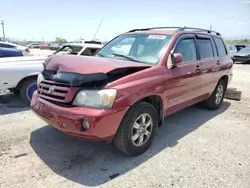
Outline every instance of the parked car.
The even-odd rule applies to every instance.
[[[27,47],[23,46],[8,42],[4,42],[0,41],[0,48],[14,48],[22,51],[23,53],[23,55],[30,55],[30,49]]]
[[[238,49],[236,50],[239,51],[243,48],[249,47],[247,46],[249,45],[241,44],[237,44],[234,46]]]
[[[45,49],[50,49],[50,45],[48,44],[39,44],[39,49],[42,49],[40,50]]]
[[[61,44],[57,43],[51,43],[50,46],[50,50],[58,50],[61,46]]]
[[[184,27],[184,28],[161,28],[135,29],[118,36],[104,46],[94,57],[81,56],[53,56],[45,61],[45,70],[38,75],[38,89],[33,95],[31,106],[32,110],[47,123],[67,134],[80,138],[106,141],[114,144],[119,150],[128,155],[133,156],[143,153],[150,147],[157,127],[163,123],[164,117],[197,103],[203,102],[208,108],[215,110],[221,107],[227,86],[231,80],[233,62],[226,47],[226,44],[219,33],[208,30]],[[121,46],[130,44],[130,49]],[[124,51],[116,51],[118,47]]]
[[[233,54],[237,52],[237,49],[235,45],[229,45],[228,48],[229,49],[229,53],[233,56]]]
[[[62,46],[53,54],[64,55],[78,55],[93,56],[99,49],[103,47],[104,46],[100,44],[86,43],[67,43],[67,44],[60,45]]]
[[[233,55],[233,61],[236,62],[246,63],[250,63],[250,47],[246,47],[248,48],[243,48],[237,52]]]
[[[25,56],[27,57],[9,58],[0,58],[0,90],[5,90],[9,89],[11,91],[15,94],[20,95],[23,101],[29,106],[34,91],[37,89],[37,76],[43,69],[43,62],[49,57],[45,56]],[[50,56],[56,56],[64,54],[79,55],[93,55],[96,51],[102,47],[102,45],[84,44],[86,45],[80,44],[68,44],[64,46]],[[80,52],[75,53],[77,49]],[[11,50],[13,49],[8,49]]]
[[[27,45],[27,47],[32,48],[39,48],[39,45],[41,44],[37,43],[31,43]]]
[[[23,51],[18,49],[12,48],[6,48],[0,47],[0,58],[13,57],[17,57],[24,56]]]

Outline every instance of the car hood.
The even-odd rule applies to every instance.
[[[16,62],[18,62],[22,63],[24,61],[28,61],[26,62],[31,61],[33,62],[37,61],[39,62],[44,60],[48,58],[47,56],[21,56],[19,57],[14,57],[0,58],[0,63]]]
[[[148,65],[131,61],[114,59],[108,58],[99,57],[87,56],[83,56],[63,55],[56,55],[50,57],[47,66],[46,64],[46,69],[56,71],[65,72],[69,72],[82,74],[103,73],[107,73],[111,71],[116,69],[133,68],[143,68],[150,67],[150,65]]]
[[[242,57],[250,55],[250,53],[248,52],[240,52],[242,53],[237,52],[233,54],[235,55],[233,56],[244,56]]]

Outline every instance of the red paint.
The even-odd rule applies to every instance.
[[[165,32],[165,34],[172,33],[172,38],[169,44],[159,62],[158,66],[153,66],[133,74],[129,75],[107,84],[105,88],[115,88],[118,92],[115,103],[112,109],[99,109],[80,107],[62,107],[51,103],[41,98],[37,92],[34,93],[31,105],[32,110],[41,117],[45,121],[66,133],[77,137],[90,139],[111,141],[113,138],[128,108],[138,101],[148,96],[157,95],[162,99],[164,116],[168,115],[199,102],[205,100],[210,96],[219,80],[223,76],[228,76],[229,82],[232,77],[232,68],[233,62],[229,55],[222,57],[217,57],[205,60],[201,60],[191,63],[180,63],[172,69],[167,68],[167,63],[169,55],[178,37],[182,34],[195,33],[186,31],[184,32]],[[67,56],[53,56],[47,66],[47,69],[87,74],[99,72],[106,73],[117,68],[132,67],[147,67],[148,65],[133,62],[107,58],[95,57]],[[64,102],[68,102],[72,100],[75,95],[80,88],[68,88],[69,92],[65,97]],[[90,125],[90,129],[86,131],[81,131],[79,121],[83,119],[87,119]],[[135,33],[149,33],[158,34],[163,32],[158,31],[154,31],[137,32]],[[177,61],[180,61],[182,57],[178,54],[173,58]],[[66,128],[63,128],[63,123],[66,123]],[[201,34],[199,31],[197,34]]]

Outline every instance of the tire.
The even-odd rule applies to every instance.
[[[28,105],[30,104],[32,97],[34,91],[37,90],[37,79],[35,78],[31,78],[27,79],[21,86],[20,91],[20,96],[24,103]]]
[[[114,144],[118,150],[129,156],[136,156],[140,154],[145,152],[150,146],[152,143],[155,133],[155,131],[157,127],[157,122],[158,117],[157,113],[155,109],[150,103],[144,102],[139,102],[129,109],[122,121],[117,132],[114,140]],[[136,120],[137,122],[139,127],[140,127],[138,122],[143,121],[143,116],[146,117],[144,127],[141,124],[141,128],[136,127],[135,125]],[[145,129],[147,123],[149,125],[148,121],[149,123],[150,117],[152,121],[152,124]],[[144,143],[140,145],[140,141],[142,137],[144,139]],[[137,138],[136,137],[141,134],[138,138],[133,141],[132,137],[134,134],[134,138]],[[148,133],[150,132],[149,136],[146,135],[146,131]]]
[[[209,98],[204,102],[206,107],[212,110],[216,110],[220,108],[223,102],[224,97],[226,89],[226,85],[224,81],[222,80],[220,80],[217,85],[215,89]]]

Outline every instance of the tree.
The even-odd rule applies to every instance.
[[[64,38],[60,37],[56,37],[55,41],[53,42],[62,44],[64,43],[67,43],[68,41]]]

